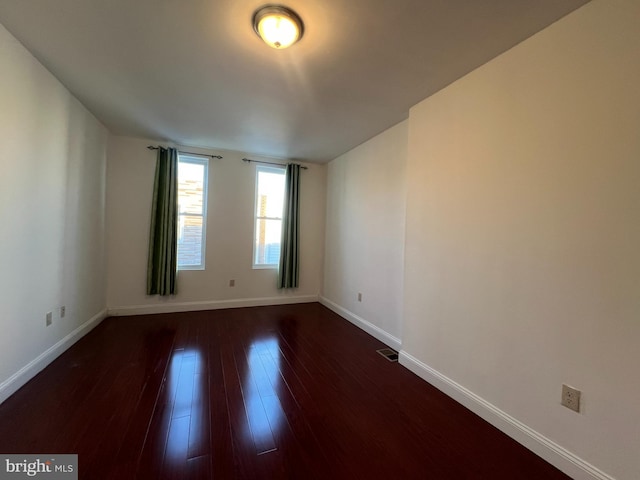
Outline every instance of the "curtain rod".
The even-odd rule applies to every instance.
[[[246,158],[243,158],[242,160],[249,163],[251,162],[263,164],[273,165],[282,166],[286,166],[286,164],[283,164],[271,162],[262,161],[254,160]],[[301,165],[300,168],[305,170],[309,168]]]
[[[212,155],[183,151],[179,150],[179,153],[195,155],[208,157],[213,158],[222,159],[223,157],[219,155]],[[146,147],[150,150],[158,150],[159,148],[160,147],[150,145]]]

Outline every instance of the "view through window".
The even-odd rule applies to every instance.
[[[206,211],[208,167],[208,157],[180,154],[178,165],[178,252],[177,257],[178,269],[204,270],[205,266]]]
[[[255,268],[272,268],[278,266],[280,255],[281,231],[284,198],[285,168],[275,167],[258,166],[256,176],[256,192],[254,258],[253,264]]]

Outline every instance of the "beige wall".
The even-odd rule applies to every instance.
[[[570,472],[577,478],[607,478],[603,471],[619,479],[640,479],[639,432],[640,294],[640,221],[640,88],[640,3],[634,0],[595,0],[413,108],[409,119],[330,163],[325,238],[325,166],[312,165],[303,173],[301,289],[291,294],[275,289],[275,271],[251,269],[254,167],[241,162],[242,152],[221,152],[225,159],[210,161],[207,270],[180,272],[178,297],[164,300],[144,295],[149,215],[155,153],[145,150],[149,140],[109,136],[106,172],[107,131],[14,38],[0,26],[0,166],[0,265],[0,401],[39,368],[109,305],[121,313],[287,301],[314,298],[323,286],[325,298],[376,335],[402,341],[402,362],[427,378],[437,378],[486,408],[494,408],[519,425],[562,449],[561,454],[595,466],[590,472],[577,467]],[[558,405],[562,382],[583,390],[583,411],[578,415]],[[45,312],[53,311],[53,326],[45,327]],[[110,267],[105,275],[105,237]],[[58,313],[62,304],[68,309],[64,319]],[[105,234],[105,189],[108,229]]]
[[[100,319],[105,310],[104,223],[107,131],[21,44],[0,25],[0,164],[0,380],[0,402],[19,387],[63,350],[91,324]],[[45,327],[46,312],[52,312],[53,325]],[[60,318],[61,306],[66,306],[66,317]]]
[[[639,479],[640,397],[640,247],[640,2],[627,0],[594,1],[412,108],[410,113],[403,348],[408,354],[574,454],[619,479]],[[578,415],[558,403],[563,381],[583,391],[583,411]]]
[[[405,198],[406,166],[408,122],[404,121],[332,161],[328,166],[325,275],[322,302],[394,348],[400,347],[402,311]],[[362,302],[357,301],[357,293],[362,293]]]
[[[316,300],[321,288],[323,257],[326,165],[310,165],[301,174],[301,251],[300,288],[293,290],[281,291],[276,288],[277,269],[252,269],[253,239],[253,221],[255,186],[255,165],[242,162],[242,157],[259,158],[246,153],[226,151],[212,151],[190,148],[189,151],[223,155],[223,160],[210,159],[209,168],[206,269],[202,271],[178,271],[178,294],[172,297],[145,296],[146,271],[151,199],[155,166],[156,152],[148,150],[145,146],[159,143],[151,140],[111,136],[109,142],[107,212],[108,218],[108,288],[107,299],[110,312],[131,314],[172,309],[202,309],[230,306]],[[228,287],[231,279],[235,279],[235,287]],[[285,163],[277,158],[264,160]]]

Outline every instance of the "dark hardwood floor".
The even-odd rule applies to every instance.
[[[407,370],[375,353],[384,345],[317,303],[130,317],[108,318],[0,406],[0,453],[78,453],[81,479],[162,479],[167,478],[216,479],[344,479],[567,479],[563,474]]]

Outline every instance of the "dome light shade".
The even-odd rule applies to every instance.
[[[286,7],[278,5],[265,5],[256,11],[253,16],[253,27],[257,34],[271,47],[277,49],[283,49],[289,47],[301,38],[303,33],[303,24],[299,16],[294,12]]]

